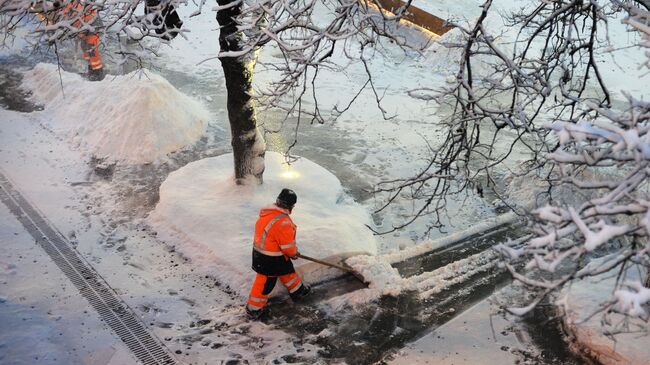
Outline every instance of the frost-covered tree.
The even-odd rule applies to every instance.
[[[275,107],[285,111],[287,117],[297,115],[296,131],[302,119],[307,118],[313,123],[323,123],[326,119],[321,113],[317,90],[321,80],[319,70],[333,66],[331,59],[337,47],[349,57],[365,62],[364,49],[373,48],[383,37],[399,44],[405,43],[393,31],[408,6],[393,10],[390,14],[378,10],[383,7],[377,1],[329,0],[271,1],[267,0],[246,1],[235,0],[218,0],[217,16],[220,26],[220,60],[224,69],[228,91],[228,109],[233,135],[237,179],[253,174],[261,183],[263,170],[264,140],[257,127],[252,82],[258,49],[270,44],[281,53],[281,61],[265,65],[277,75],[272,83],[257,94],[267,107]],[[379,99],[368,70],[368,80],[360,89],[370,87]],[[298,141],[294,138],[292,146]]]
[[[647,324],[650,290],[641,284],[650,267],[650,205],[648,177],[650,172],[650,102],[642,100],[643,95],[611,93],[602,66],[618,67],[614,51],[630,39],[633,47],[646,47],[645,58],[634,60],[634,67],[650,68],[650,4],[646,1],[597,1],[567,0],[533,1],[523,9],[505,17],[507,34],[495,33],[486,23],[493,10],[492,0],[486,0],[479,17],[469,24],[457,24],[464,36],[463,41],[454,45],[461,53],[455,82],[433,97],[421,90],[413,95],[434,100],[452,112],[446,118],[448,133],[421,172],[409,178],[380,184],[378,191],[388,194],[387,202],[406,196],[419,202],[418,209],[405,224],[426,216],[434,226],[440,226],[440,214],[445,210],[445,199],[449,194],[469,189],[483,193],[490,190],[516,211],[529,214],[533,236],[522,244],[500,246],[506,266],[516,279],[537,290],[538,296],[522,313],[530,309],[548,294],[570,282],[605,273],[617,275],[610,300],[602,304],[601,309],[641,317]],[[508,199],[509,180],[523,182],[525,189],[536,192],[529,201]],[[629,36],[623,41],[609,38],[608,27],[622,22],[627,25]]]
[[[324,122],[315,92],[320,69],[326,67],[336,47],[349,47],[353,44],[361,49],[374,47],[380,37],[392,37],[389,30],[400,18],[406,7],[395,9],[390,14],[378,11],[381,5],[376,1],[336,0],[300,0],[294,1],[244,0],[218,0],[214,8],[219,28],[220,60],[225,76],[228,95],[227,108],[231,127],[236,181],[241,184],[250,179],[262,183],[265,143],[258,127],[252,82],[258,50],[271,42],[282,54],[281,61],[269,66],[279,75],[273,84],[262,93],[266,104],[283,108],[288,115],[297,114],[299,119],[308,116],[312,122]],[[0,3],[0,24],[2,42],[11,42],[17,36],[26,36],[37,45],[49,45],[55,47],[61,42],[79,39],[81,35],[91,33],[100,35],[103,45],[102,51],[118,64],[133,60],[141,64],[143,57],[155,52],[151,38],[169,40],[180,34],[179,38],[192,36],[186,29],[179,29],[180,22],[174,9],[190,5],[184,0],[118,0],[114,1],[94,0],[7,0]],[[202,0],[198,3],[192,17],[205,11],[206,1]],[[303,98],[311,98],[312,109],[303,107]],[[75,4],[75,12],[62,12],[70,4]],[[363,59],[365,53],[357,52],[350,56]],[[371,80],[362,87],[373,87]],[[17,32],[22,28],[28,32]]]

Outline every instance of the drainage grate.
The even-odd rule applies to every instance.
[[[39,213],[23,196],[0,170],[0,200],[5,204],[37,242],[45,251],[99,314],[102,320],[108,324],[133,353],[139,361],[146,365],[178,364],[167,348],[152,334],[128,305],[121,300],[110,286],[94,269],[46,219],[43,214]]]

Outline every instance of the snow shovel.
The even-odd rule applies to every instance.
[[[361,274],[350,268],[342,266],[316,259],[299,253],[296,255],[300,258],[317,263],[327,266],[335,268],[341,270],[350,274],[367,286],[368,283]]]

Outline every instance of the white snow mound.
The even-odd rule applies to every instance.
[[[138,71],[122,76],[108,76],[101,82],[90,82],[75,74],[58,70],[55,64],[38,64],[34,69],[26,73],[22,85],[33,93],[32,100],[44,106],[45,125],[56,133],[69,137],[73,143],[95,157],[112,161],[139,164],[155,162],[171,153],[194,143],[202,137],[210,114],[201,104],[174,88],[167,80],[149,71]]]
[[[648,326],[647,317],[634,317],[617,305],[612,312],[603,312],[602,306],[614,298],[612,292],[620,278],[609,271],[600,275],[579,281],[563,289],[563,297],[556,303],[564,308],[566,314],[563,318],[564,326],[574,339],[579,349],[595,358],[604,365],[624,365],[633,364],[646,365],[650,364],[650,349],[648,345],[647,330]],[[637,281],[639,289],[641,288],[640,280],[645,278],[640,276],[639,266],[633,265],[626,272],[624,276],[627,280]],[[606,257],[592,261],[594,267],[609,263],[605,258],[613,261],[614,256]]]
[[[148,219],[160,238],[175,247],[177,251],[192,260],[193,264],[214,275],[222,282],[243,295],[247,295],[254,276],[251,266],[251,256],[254,227],[260,209],[273,203],[283,187],[293,188],[299,198],[291,216],[298,227],[297,236],[298,249],[303,254],[321,259],[347,256],[359,253],[376,254],[376,239],[365,225],[371,221],[367,211],[345,194],[339,181],[332,173],[303,157],[289,166],[282,155],[274,152],[266,152],[264,181],[262,185],[235,186],[233,174],[233,155],[229,154],[196,161],[170,174],[160,189],[160,201]],[[328,273],[321,266],[299,259],[293,262],[308,282],[323,280]]]

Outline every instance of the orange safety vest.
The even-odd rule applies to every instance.
[[[83,25],[91,25],[97,16],[97,10],[90,6],[84,6],[81,2],[77,0],[73,0],[66,5],[63,9],[63,13],[65,17],[74,21],[72,25],[77,28],[82,28]]]
[[[261,210],[255,226],[255,232],[253,245],[253,249],[264,255],[271,256],[293,256],[297,254],[297,248],[295,240],[296,234],[296,226],[291,219],[288,210],[276,206],[272,206]]]
[[[73,0],[66,5],[62,10],[62,14],[68,19],[74,20],[73,26],[80,29],[93,24],[96,20],[98,15],[96,9],[91,6],[84,6],[79,0]],[[79,36],[85,44],[82,44],[83,56],[88,62],[91,69],[95,70],[100,69],[103,67],[101,56],[99,52],[99,45],[100,41],[98,33],[82,32]]]

